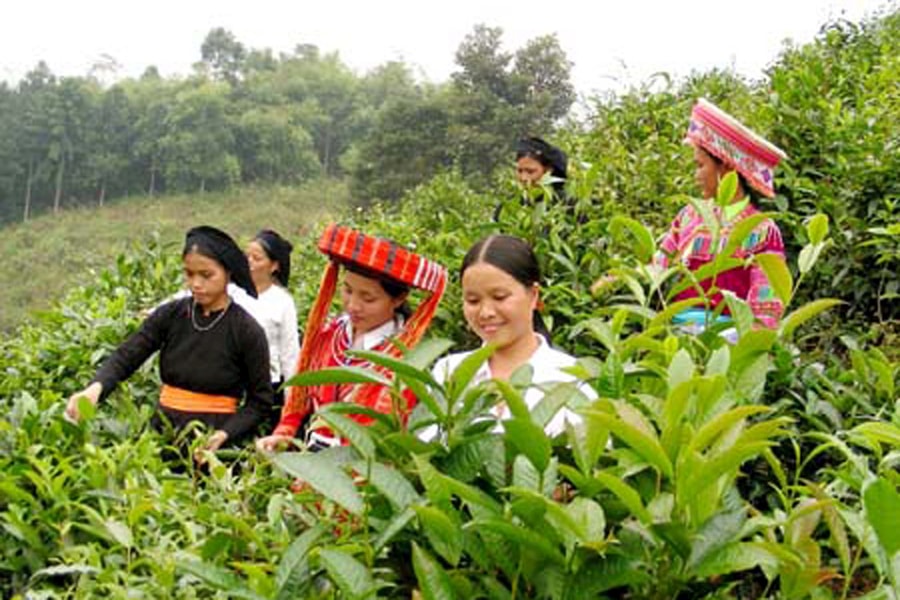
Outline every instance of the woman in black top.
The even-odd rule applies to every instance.
[[[215,429],[205,448],[215,451],[227,441],[233,443],[254,430],[271,406],[273,393],[270,381],[268,347],[264,331],[254,318],[228,296],[226,286],[230,281],[245,289],[250,296],[256,296],[244,253],[225,232],[203,225],[188,231],[183,254],[184,276],[192,295],[163,304],[146,319],[138,331],[127,339],[103,364],[87,387],[69,398],[65,414],[71,419],[78,420],[78,399],[83,397],[95,404],[109,395],[117,384],[126,379],[156,351],[160,351],[160,377],[163,384],[155,423],[163,415],[179,430],[195,419]]]

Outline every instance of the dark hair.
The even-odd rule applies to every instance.
[[[720,166],[724,165],[737,173],[738,182],[745,195],[749,197],[750,201],[755,205],[759,202],[761,196],[759,192],[749,184],[746,178],[731,165],[727,165],[725,161],[719,158],[719,157],[703,148],[698,146],[698,148],[708,156],[716,165]]]
[[[469,267],[482,262],[486,263],[499,269],[508,274],[525,287],[528,288],[541,283],[540,267],[536,256],[531,246],[525,241],[517,237],[500,234],[493,234],[480,240],[468,250],[464,258],[460,270],[460,280]],[[550,342],[550,334],[539,312],[535,309],[532,320],[533,330],[543,336]]]
[[[244,253],[231,237],[226,232],[210,226],[199,226],[191,229],[186,234],[182,257],[195,252],[215,261],[228,273],[231,281],[246,291],[250,296],[257,298],[257,293],[250,275],[248,262]]]
[[[561,196],[564,192],[568,166],[568,158],[565,152],[559,148],[548,143],[538,136],[522,137],[517,143],[516,152],[516,160],[529,156],[550,171],[551,175],[559,180],[554,182],[551,186],[555,193]]]
[[[290,259],[293,248],[292,244],[275,231],[270,229],[263,229],[258,232],[254,238],[263,250],[268,258],[278,264],[278,268],[273,274],[275,278],[283,287],[287,288],[289,283],[291,264]]]
[[[408,294],[410,290],[410,286],[380,273],[349,262],[341,261],[340,264],[347,270],[363,277],[377,281],[385,292],[393,299],[398,299]],[[407,301],[405,301],[395,309],[395,314],[401,315],[404,319],[408,319],[412,314],[412,310]]]

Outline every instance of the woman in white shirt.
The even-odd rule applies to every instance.
[[[258,295],[252,311],[254,316],[264,329],[269,347],[271,381],[276,393],[274,410],[271,421],[273,425],[278,421],[284,397],[281,385],[294,374],[299,353],[299,338],[296,306],[288,289],[290,273],[290,261],[292,245],[273,230],[263,228],[248,244],[245,251],[249,264],[251,277]]]
[[[464,316],[469,326],[484,343],[493,345],[497,348],[473,379],[473,383],[493,379],[507,380],[520,367],[528,363],[533,369],[532,385],[525,392],[525,403],[533,409],[543,397],[545,384],[575,381],[575,377],[562,370],[575,364],[573,357],[550,346],[548,340],[549,334],[538,312],[540,291],[540,268],[532,248],[523,240],[509,235],[491,235],[476,243],[465,256],[461,268]],[[554,436],[564,431],[566,422],[577,425],[582,419],[564,406],[546,425],[545,432]],[[470,352],[452,354],[439,360],[433,369],[438,382],[444,382]],[[509,409],[503,402],[491,410],[498,422],[510,418]],[[589,386],[583,384],[578,387],[589,399],[597,396]],[[436,433],[433,429],[422,436],[427,438]]]

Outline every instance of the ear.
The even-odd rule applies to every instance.
[[[531,309],[536,311],[540,303],[540,286],[538,283],[534,283],[529,291],[532,296],[531,301]]]
[[[392,305],[395,310],[401,306],[408,298],[409,293],[408,291],[395,298],[392,298]]]

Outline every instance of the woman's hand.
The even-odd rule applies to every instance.
[[[257,439],[255,444],[257,449],[262,452],[271,452],[285,448],[291,443],[292,437],[283,435],[274,434]]]
[[[210,437],[205,445],[195,451],[194,460],[200,465],[206,464],[206,458],[205,454],[208,452],[215,452],[228,440],[228,433],[223,430],[216,430]]]
[[[68,400],[66,408],[64,412],[64,417],[71,422],[76,423],[80,420],[81,416],[78,409],[78,399],[85,398],[90,401],[93,405],[96,405],[102,392],[102,384],[98,382],[94,382],[81,391],[71,395]]]

